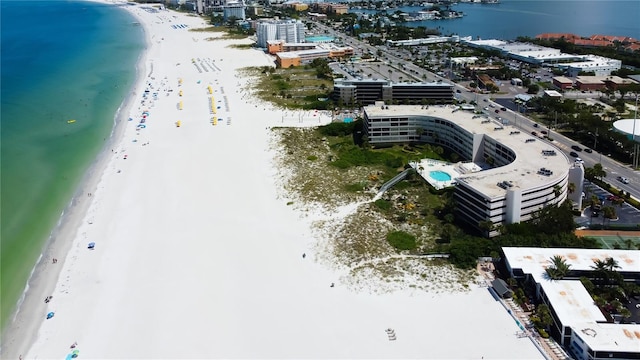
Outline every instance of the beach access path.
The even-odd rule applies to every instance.
[[[378,295],[366,290],[355,291],[338,280],[347,275],[316,260],[315,249],[324,236],[313,231],[312,222],[324,214],[298,213],[277,184],[283,170],[274,166],[274,158],[280,150],[273,140],[273,126],[313,126],[330,121],[329,115],[313,111],[300,116],[285,116],[285,112],[255,99],[245,88],[253,80],[240,75],[237,70],[249,66],[273,66],[273,59],[256,49],[234,49],[230,44],[247,44],[249,40],[206,40],[219,35],[187,30],[207,26],[201,18],[170,11],[152,11],[149,6],[124,6],[136,16],[147,32],[148,48],[142,61],[146,70],[135,88],[136,99],[126,111],[125,130],[113,149],[92,195],[90,205],[74,234],[70,252],[59,256],[61,272],[45,312],[30,314],[39,326],[34,342],[12,352],[26,359],[64,358],[79,350],[80,359],[192,358],[351,358],[538,359],[543,357],[528,339],[517,337],[518,326],[486,288],[472,284],[467,292],[403,290]],[[56,315],[46,320],[49,311]]]

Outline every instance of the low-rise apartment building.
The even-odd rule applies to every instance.
[[[620,267],[618,271],[626,281],[640,284],[640,252],[636,250],[541,248],[516,247],[503,247],[505,264],[511,276],[534,288],[537,301],[545,304],[549,307],[553,322],[550,328],[551,335],[570,352],[573,357],[580,360],[621,359],[640,359],[640,325],[616,323],[604,315],[579,279],[583,276],[593,278],[595,260],[605,261],[608,257],[614,259]],[[560,256],[570,266],[570,270],[562,280],[552,280],[547,275],[545,269],[551,265],[550,259],[555,256]]]
[[[333,96],[334,100],[340,100],[346,104],[355,104],[368,105],[380,101],[392,102],[392,101],[416,103],[428,102],[439,103],[452,103],[454,96],[453,84],[440,82],[424,83],[394,83],[389,80],[379,79],[334,79],[334,85]]]

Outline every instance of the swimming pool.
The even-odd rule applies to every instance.
[[[442,171],[431,171],[429,174],[429,176],[433,179],[437,181],[451,181],[452,177],[447,173]]]
[[[334,40],[334,37],[321,35],[316,36],[306,37],[306,41],[309,42],[330,42]]]

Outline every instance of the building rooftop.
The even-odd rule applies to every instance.
[[[547,279],[540,284],[556,313],[563,326],[573,326],[577,323],[594,322],[607,322],[606,318],[600,310],[595,304],[593,299],[579,280],[551,280]]]
[[[546,141],[532,135],[528,132],[517,127],[512,123],[506,126],[496,119],[495,114],[478,117],[472,113],[461,111],[454,111],[458,106],[430,106],[426,107],[418,105],[387,105],[384,109],[376,105],[370,105],[364,108],[368,117],[411,116],[430,116],[445,119],[454,123],[474,134],[483,134],[513,151],[515,155],[515,160],[507,165],[475,173],[462,175],[457,181],[466,183],[472,186],[490,199],[504,197],[508,191],[496,184],[509,180],[514,188],[531,189],[547,187],[549,183],[558,181],[568,173],[570,166],[578,166],[568,159],[562,152]],[[549,176],[537,173],[542,167],[553,172]],[[513,121],[512,114],[501,112],[498,116],[504,116],[506,120]],[[555,151],[555,155],[544,155],[542,151]],[[491,121],[483,123],[486,119]]]
[[[600,56],[592,55],[584,55],[581,61],[577,61],[572,63],[565,63],[561,65],[571,67],[591,68],[603,66],[612,66],[621,63],[621,60],[612,59]]]
[[[544,90],[544,94],[549,97],[556,97],[561,98],[562,96],[563,95],[559,92],[555,90]]]
[[[589,347],[598,351],[622,352],[637,353],[640,351],[640,325],[634,324],[591,323],[590,322],[573,324],[572,328]]]
[[[569,78],[562,76],[556,76],[551,79],[561,83],[573,83],[573,80]]]
[[[303,50],[287,52],[277,52],[276,55],[281,58],[294,58],[307,56],[322,55],[327,55],[329,54],[329,50],[328,50],[316,48],[315,49]]]
[[[595,260],[599,260],[603,261],[608,258],[612,258],[617,261],[620,268],[618,271],[627,272],[640,272],[640,252],[635,250],[593,249],[561,248],[542,248],[520,247],[503,247],[502,249],[512,269],[522,269],[524,273],[531,274],[538,283],[547,282],[546,277],[545,270],[551,263],[549,259],[555,256],[560,256],[564,258],[567,264],[571,265],[571,270],[576,270],[591,271]]]

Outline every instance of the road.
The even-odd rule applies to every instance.
[[[462,85],[454,83],[456,99],[468,101],[466,102],[476,101],[478,111],[492,103],[494,107],[490,107],[488,112],[491,117],[499,116],[509,121],[509,125],[517,127],[522,131],[529,133],[533,131],[540,133],[542,129],[548,131],[550,136],[554,141],[550,142],[565,153],[570,160],[574,158],[568,154],[572,151],[571,146],[577,145],[582,148],[582,145],[560,134],[547,129],[533,127],[535,122],[518,112],[508,109],[497,114],[493,111],[504,106],[490,100],[489,95],[470,92]],[[589,153],[582,151],[577,154],[584,162],[584,167],[592,167],[597,163],[601,163],[607,174],[606,180],[613,186],[630,193],[636,199],[640,199],[640,173],[633,170],[630,166],[622,164],[597,152]],[[407,80],[411,77],[427,82],[436,81],[445,81],[450,82],[449,80],[426,70],[394,55],[385,48],[378,48],[339,32],[319,23],[314,23],[317,27],[335,38],[342,38],[345,44],[354,48],[356,52],[363,53],[368,52],[377,57],[378,50],[382,51],[382,57],[387,63],[404,65],[403,72],[408,76],[403,78]],[[629,179],[629,183],[625,184],[615,179],[619,176]],[[575,97],[581,97],[589,94],[576,93]],[[540,141],[548,141],[541,138]]]

